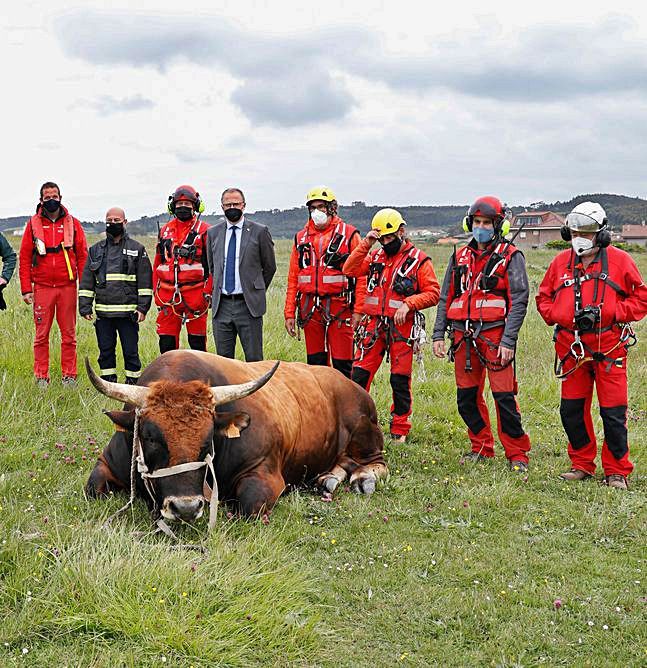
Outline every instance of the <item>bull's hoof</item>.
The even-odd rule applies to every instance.
[[[373,477],[368,477],[364,478],[358,478],[354,480],[351,484],[351,489],[354,493],[361,494],[370,495],[374,493],[376,488],[376,479]]]
[[[325,490],[331,494],[334,493],[340,482],[337,478],[331,475],[321,480],[320,484]]]

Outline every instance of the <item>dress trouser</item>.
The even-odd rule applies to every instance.
[[[467,427],[472,451],[487,457],[494,457],[494,438],[491,430],[489,413],[483,394],[486,374],[489,382],[496,408],[498,436],[504,448],[506,457],[512,461],[528,462],[528,452],[531,447],[530,439],[523,429],[519,408],[516,397],[518,387],[513,363],[499,370],[495,366],[498,360],[498,348],[503,332],[503,327],[497,327],[484,332],[473,340],[478,352],[471,346],[470,355],[471,371],[466,371],[467,344],[464,340],[455,351],[454,358],[458,410]],[[457,342],[463,336],[462,332],[454,331],[454,337]],[[481,361],[480,356],[484,360],[494,368],[489,368]]]
[[[49,379],[49,337],[52,324],[55,316],[61,335],[61,364],[62,376],[76,378],[77,373],[76,342],[77,287],[75,281],[60,287],[51,287],[34,284],[33,289],[33,312],[36,332],[33,346],[34,356],[34,373],[37,378]]]
[[[141,364],[138,351],[139,324],[130,317],[98,317],[95,323],[95,329],[99,351],[98,363],[101,377],[112,382],[117,382],[116,353],[117,334],[119,334],[124,360],[126,383],[135,384],[141,373]]]
[[[213,317],[213,332],[217,354],[230,358],[235,358],[236,339],[238,335],[247,362],[263,360],[263,316],[255,317],[251,315],[242,294],[231,297],[222,293],[217,311]]]

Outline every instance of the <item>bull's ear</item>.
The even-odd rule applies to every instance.
[[[133,431],[134,427],[135,413],[134,411],[124,411],[114,410],[112,411],[104,411],[105,413],[112,421],[118,429],[129,431]]]
[[[251,421],[249,414],[242,412],[226,412],[224,413],[216,413],[214,416],[214,431],[228,438],[238,438],[243,430],[248,427]]]

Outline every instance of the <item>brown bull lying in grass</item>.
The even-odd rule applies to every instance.
[[[334,369],[297,363],[242,362],[203,352],[183,350],[165,353],[144,370],[137,386],[102,381],[86,363],[91,382],[104,395],[125,402],[124,409],[107,413],[118,429],[100,456],[86,484],[86,494],[97,498],[113,490],[130,490],[134,433],[139,443],[135,490],[165,519],[192,522],[201,516],[213,486],[220,501],[230,503],[245,517],[269,511],[286,487],[314,480],[330,493],[347,478],[353,491],[370,495],[375,489],[377,480],[388,473],[383,456],[383,435],[377,424],[376,407],[368,393]]]

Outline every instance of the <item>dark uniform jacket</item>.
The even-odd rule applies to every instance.
[[[91,315],[93,300],[97,317],[136,317],[136,311],[146,314],[151,306],[152,296],[152,271],[151,264],[144,246],[130,237],[125,232],[117,244],[109,236],[90,247],[88,260],[83,272],[79,288],[79,311],[82,316]]]

